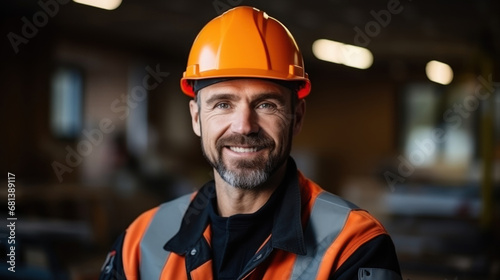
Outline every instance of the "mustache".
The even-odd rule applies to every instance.
[[[261,148],[273,147],[274,143],[273,139],[268,136],[264,134],[256,135],[257,134],[251,135],[233,134],[219,139],[216,144],[216,148],[220,151],[223,147],[230,146],[251,146]]]

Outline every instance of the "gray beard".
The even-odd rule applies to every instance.
[[[210,159],[206,153],[203,146],[203,140],[201,139],[202,143],[201,144],[203,154],[205,158],[225,182],[234,187],[245,190],[253,190],[257,189],[270,179],[269,178],[287,161],[291,148],[291,143],[286,147],[286,151],[280,158],[280,155],[270,155],[268,160],[260,157],[251,162],[245,161],[238,162],[236,166],[237,170],[230,170],[223,160],[222,149],[223,148],[217,149],[218,159],[214,160]]]
[[[219,158],[215,166],[211,161],[211,164],[224,181],[230,185],[240,189],[248,190],[252,190],[257,188],[265,183],[271,176],[277,168],[275,165],[275,160],[271,159],[265,164],[264,169],[257,166],[248,166],[244,167],[240,165],[248,165],[246,164],[238,164],[239,170],[234,171],[227,168],[226,164],[224,164],[221,154],[219,152]]]
[[[240,189],[251,190],[255,189],[260,186],[267,181],[271,174],[263,170],[252,170],[243,175],[237,173],[226,169],[224,165],[217,167],[216,170],[224,181],[230,185]]]

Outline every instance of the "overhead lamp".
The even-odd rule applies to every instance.
[[[452,81],[453,77],[453,70],[448,64],[434,60],[431,61],[426,64],[426,74],[429,80],[440,84],[447,85]]]
[[[330,40],[324,39],[318,39],[313,43],[312,48],[313,53],[318,59],[338,64],[342,64],[351,67],[361,69],[366,69],[370,67],[373,63],[373,55],[368,49],[356,46]]]
[[[123,0],[73,0],[74,2],[90,6],[107,10],[113,10],[119,7],[122,1]]]

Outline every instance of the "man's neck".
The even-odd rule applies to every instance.
[[[241,189],[230,185],[225,182],[215,170],[214,170],[218,212],[221,217],[228,217],[237,214],[250,214],[259,210],[267,201],[283,180],[286,170],[286,161],[269,179],[264,185],[251,190]]]

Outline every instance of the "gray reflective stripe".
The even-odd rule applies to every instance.
[[[161,273],[169,255],[169,252],[163,249],[165,243],[173,237],[179,230],[183,216],[190,202],[190,195],[186,195],[179,198],[161,205],[151,221],[141,241],[140,246],[141,250],[140,271],[141,279],[148,280],[160,279]]]
[[[379,268],[359,268],[358,273],[358,280],[401,280],[402,278],[400,275],[395,272],[391,270]]]
[[[295,280],[302,279],[315,279],[321,262],[326,251],[337,237],[343,228],[349,212],[357,207],[339,197],[329,193],[323,192],[317,197],[312,210],[309,222],[305,231],[305,242],[307,251],[307,255],[298,255],[293,268],[291,279]]]

